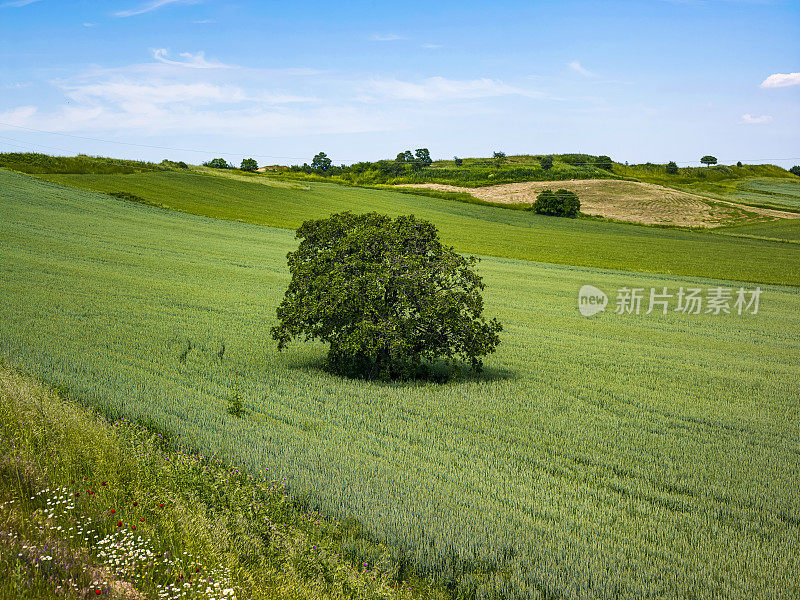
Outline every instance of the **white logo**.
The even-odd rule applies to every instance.
[[[591,316],[603,311],[608,303],[608,297],[603,291],[591,285],[585,285],[580,288],[579,294],[578,305],[580,312],[583,316]]]

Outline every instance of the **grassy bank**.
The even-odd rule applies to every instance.
[[[445,598],[415,577],[383,547],[361,536],[357,525],[327,518],[291,497],[284,481],[271,479],[268,473],[249,474],[241,464],[173,449],[161,434],[125,420],[111,422],[71,401],[63,389],[59,392],[0,363],[0,598],[14,599],[73,598],[208,598],[232,600],[250,598],[398,598]]]

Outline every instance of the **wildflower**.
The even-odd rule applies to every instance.
[[[134,501],[133,504],[133,506],[138,506],[138,502]]]

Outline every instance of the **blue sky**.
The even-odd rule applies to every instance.
[[[167,0],[64,1],[60,0],[0,0],[0,151],[32,150],[58,154],[86,153],[155,160],[166,158],[197,163],[217,155],[235,162],[252,155],[261,164],[290,164],[309,160],[318,151],[326,151],[337,164],[391,157],[401,150],[428,147],[435,158],[485,156],[498,149],[510,154],[576,152],[607,154],[620,161],[688,163],[709,152],[724,161],[774,162],[786,166],[800,163],[800,1],[683,0],[503,2],[306,2]]]

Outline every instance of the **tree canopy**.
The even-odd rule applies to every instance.
[[[574,218],[578,215],[580,208],[580,201],[575,193],[565,189],[559,189],[555,193],[548,189],[541,192],[531,207],[532,210],[539,214]]]
[[[270,332],[281,350],[294,338],[317,339],[329,345],[326,367],[340,375],[384,379],[416,377],[426,370],[426,362],[466,360],[476,371],[482,368],[481,358],[497,349],[502,326],[495,318],[487,322],[483,317],[482,280],[472,269],[478,260],[474,257],[465,257],[442,245],[435,225],[410,215],[393,218],[375,213],[357,215],[346,211],[326,219],[306,221],[297,231],[299,248],[287,256],[292,279],[277,312],[279,323]]]
[[[669,174],[675,174],[679,173],[677,164],[673,161],[670,161],[666,166],[666,173]]]
[[[314,156],[311,165],[311,169],[318,172],[324,173],[330,170],[332,166],[332,161],[323,151]]]
[[[252,158],[242,159],[240,169],[244,171],[254,172],[258,169],[258,165],[257,161]]]
[[[704,155],[700,160],[701,163],[707,165],[713,165],[717,164],[717,158],[713,156],[709,155]]]

